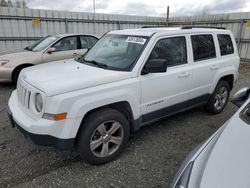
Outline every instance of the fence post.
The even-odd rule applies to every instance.
[[[121,24],[119,19],[118,24],[118,30],[122,29],[121,28]]]
[[[240,23],[240,29],[238,33],[237,48],[238,46],[239,55],[241,51],[241,50],[240,46],[242,34],[243,29],[244,25],[244,19],[242,19]]]
[[[68,27],[68,20],[69,19],[65,18],[65,30],[67,34],[69,32]]]

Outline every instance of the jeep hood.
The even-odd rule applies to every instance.
[[[72,59],[68,60],[60,61],[40,65],[24,69],[21,73],[19,78],[23,79],[30,84],[40,90],[46,93],[47,96],[51,96],[68,92],[76,90],[83,89],[91,87],[118,81],[130,78],[132,74],[131,72],[114,71],[101,68],[80,63]]]
[[[250,158],[250,152],[249,148],[250,144],[250,126],[240,119],[237,113],[230,121],[218,139],[213,149],[210,154],[208,159],[201,179],[200,188],[237,188],[235,187],[244,188],[250,188],[250,166],[249,162]]]

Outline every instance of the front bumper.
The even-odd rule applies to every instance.
[[[13,68],[5,67],[1,66],[0,69],[0,83],[9,82],[13,81],[12,80],[12,74]]]
[[[58,125],[57,122],[46,120],[37,121],[29,117],[22,111],[16,99],[16,94],[14,90],[14,96],[12,92],[12,94],[7,107],[7,113],[11,122],[12,127],[17,127],[22,134],[29,140],[38,145],[48,146],[52,146],[57,148],[60,149],[69,149],[73,147],[74,143],[74,138],[61,138],[47,133],[52,133],[50,134],[56,133],[62,135],[64,125]]]

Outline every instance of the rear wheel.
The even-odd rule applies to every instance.
[[[118,157],[118,155],[122,152],[126,145],[129,138],[130,131],[129,129],[129,125],[128,121],[124,115],[117,111],[112,109],[102,109],[104,110],[99,110],[89,115],[83,122],[78,141],[77,146],[77,150],[81,157],[82,157],[92,164],[103,164],[111,161]]]
[[[228,101],[230,93],[230,87],[229,83],[223,80],[220,80],[215,89],[208,102],[206,107],[208,112],[213,114],[217,114],[221,112],[222,112],[226,105]]]

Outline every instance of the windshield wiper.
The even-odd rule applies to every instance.
[[[79,58],[78,60],[83,63],[91,64],[101,68],[105,68],[104,69],[110,66],[107,65],[102,63],[100,63],[98,62],[93,60],[89,61],[88,61],[83,58]]]
[[[95,60],[89,61],[84,60],[86,61],[84,62],[90,63],[97,66],[101,68],[107,68],[108,66],[108,65],[94,61]]]

